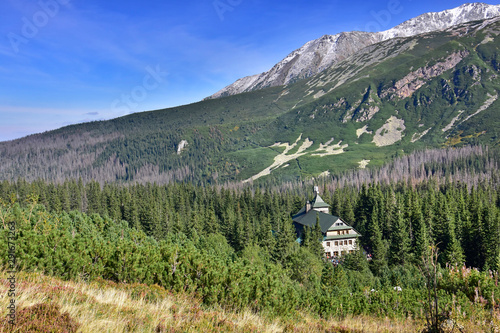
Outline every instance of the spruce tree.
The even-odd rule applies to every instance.
[[[324,248],[322,244],[323,240],[323,234],[321,230],[320,224],[319,211],[316,215],[316,222],[314,228],[312,229],[311,236],[310,251],[318,257],[321,258],[325,257],[324,256]]]
[[[423,257],[427,257],[429,255],[428,250],[429,252],[430,241],[427,226],[424,220],[422,212],[414,212],[414,217],[413,217],[415,232],[415,241],[413,249],[414,257],[416,263],[420,263]]]
[[[389,252],[390,262],[392,265],[403,264],[407,263],[409,260],[409,248],[410,244],[409,241],[409,237],[406,226],[401,209],[399,204],[395,205],[394,218],[394,223],[392,228]]]
[[[205,227],[204,229],[206,234],[214,234],[219,232],[219,223],[216,216],[214,208],[210,206],[206,209],[205,216]]]
[[[284,216],[282,216],[278,222],[280,228],[277,233],[275,250],[273,256],[274,260],[281,263],[284,267],[288,262],[290,257],[297,249],[296,235],[292,223],[293,223],[291,219]]]
[[[274,253],[275,249],[276,242],[276,238],[273,234],[273,232],[270,221],[270,217],[262,211],[259,218],[260,222],[258,226],[258,236],[257,234],[258,243],[261,248],[266,249],[269,254]]]
[[[500,223],[496,207],[492,206],[483,208],[483,223],[482,234],[484,257],[484,264],[483,269],[497,270],[499,266],[498,260],[500,253]]]
[[[310,248],[311,246],[312,236],[312,232],[311,228],[307,226],[303,226],[302,238],[301,245],[302,246],[306,248]]]
[[[363,235],[367,234],[368,224],[369,219],[372,213],[373,206],[373,202],[371,198],[365,183],[363,183],[360,194],[357,201],[356,205],[355,214],[356,219],[355,224],[356,229]]]
[[[350,225],[356,226],[356,222],[355,215],[351,200],[352,199],[346,198],[343,205],[341,210],[340,217]]]
[[[448,201],[444,195],[441,195],[439,202],[439,208],[436,215],[436,235],[438,244],[443,250],[443,255],[442,257],[443,263],[448,263],[451,265],[462,265],[464,261],[463,251],[456,236],[454,214],[452,214]]]
[[[370,264],[372,268],[372,271],[376,274],[380,274],[387,265],[387,247],[386,243],[383,239],[382,233],[379,227],[378,216],[379,207],[375,205],[371,219],[371,222],[369,226],[369,232],[370,236],[369,241],[371,245],[372,259]]]

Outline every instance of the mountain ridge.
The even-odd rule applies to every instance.
[[[321,72],[332,65],[342,60],[366,47],[388,39],[403,37],[409,37],[424,33],[446,29],[459,24],[478,20],[491,18],[500,15],[500,5],[490,5],[483,3],[467,3],[455,8],[439,12],[429,12],[408,20],[390,29],[380,32],[365,32],[359,31],[343,32],[333,35],[324,35],[317,39],[308,42],[298,49],[292,52],[266,72],[241,78],[210,96],[206,99],[223,97],[273,86],[280,86],[292,83],[298,80],[310,77]]]

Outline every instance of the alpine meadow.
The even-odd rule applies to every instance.
[[[435,13],[426,13],[381,32],[354,31],[322,36],[294,51],[267,72],[243,78],[199,102],[171,108],[133,113],[113,119],[81,123],[0,143],[0,278],[2,285],[0,332],[458,332],[498,332],[500,328],[500,65],[500,5],[474,3]],[[244,10],[234,5],[230,11]]]

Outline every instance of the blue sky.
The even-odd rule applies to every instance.
[[[129,1],[63,0],[1,0],[0,8],[0,142],[80,122],[107,119],[131,113],[181,105],[196,102],[212,94],[241,77],[266,71],[288,54],[308,41],[324,35],[353,30],[386,30],[406,20],[426,12],[454,8],[466,2],[447,0],[352,0],[348,1],[300,0],[275,1],[241,0],[162,1],[158,0]]]

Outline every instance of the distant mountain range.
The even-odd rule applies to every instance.
[[[370,33],[357,31],[340,33],[333,35],[325,35],[318,39],[309,42],[291,53],[267,72],[242,78],[214,94],[209,98],[217,98],[251,91],[268,87],[285,85],[317,74],[366,47],[385,40],[400,37],[409,37],[424,33],[446,29],[459,24],[479,20],[490,18],[500,15],[500,5],[490,5],[482,3],[469,3],[456,8],[439,12],[427,13],[414,18],[386,31]]]
[[[500,24],[499,7],[480,4],[467,4],[452,10],[422,15],[387,31],[378,33],[353,32],[324,37],[306,44],[268,72],[254,79],[253,83],[227,90],[224,98],[212,98],[193,104],[162,110],[138,113],[111,120],[74,125],[8,142],[0,142],[0,180],[16,179],[62,181],[68,178],[80,178],[85,182],[93,179],[103,182],[148,182],[167,183],[173,181],[220,183],[228,181],[247,182],[299,180],[332,174],[356,168],[378,167],[396,157],[417,150],[478,144],[496,147],[500,146]]]

